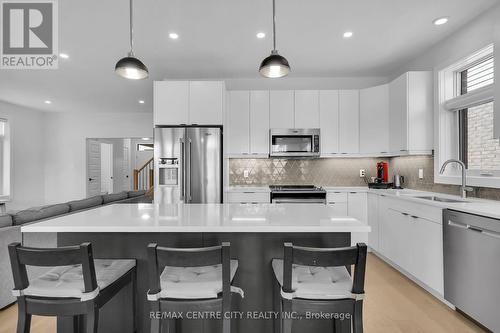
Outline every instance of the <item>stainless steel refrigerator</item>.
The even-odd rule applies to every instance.
[[[155,194],[154,203],[222,203],[222,127],[184,126],[162,126],[155,128],[154,133]]]

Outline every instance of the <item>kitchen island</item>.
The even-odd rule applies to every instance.
[[[321,204],[283,205],[265,204],[164,204],[113,204],[21,227],[21,233],[57,233],[58,245],[62,246],[91,241],[96,258],[133,258],[137,260],[137,304],[136,315],[138,332],[149,332],[149,305],[146,299],[148,287],[147,260],[146,248],[149,243],[155,242],[162,246],[175,247],[197,247],[218,245],[225,240],[231,242],[231,257],[239,260],[239,266],[233,284],[245,290],[244,300],[235,294],[233,309],[246,313],[255,311],[272,312],[272,287],[274,278],[271,266],[271,258],[283,258],[283,242],[291,242],[297,245],[317,247],[338,247],[349,246],[352,232],[370,232],[370,227],[354,218],[346,217],[336,217],[333,207]],[[103,310],[101,332],[128,332],[125,324],[130,316],[129,308],[122,302],[130,302],[131,297],[122,294],[122,300],[111,301]],[[272,332],[272,320],[261,318],[233,320],[233,332]],[[219,322],[185,321],[182,325],[182,332],[216,332]],[[315,332],[332,332],[331,322],[314,321]],[[71,332],[71,319],[59,319],[57,332]],[[297,323],[295,327],[313,327],[311,322],[305,320]]]

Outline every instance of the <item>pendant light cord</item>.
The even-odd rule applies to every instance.
[[[273,50],[276,51],[276,21],[275,4],[275,0],[273,0]]]
[[[130,0],[130,9],[129,13],[130,15],[129,19],[130,37],[130,55],[133,56],[134,56],[133,45],[133,0]]]

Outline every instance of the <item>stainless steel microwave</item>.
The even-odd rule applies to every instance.
[[[270,157],[320,157],[320,129],[270,129]]]

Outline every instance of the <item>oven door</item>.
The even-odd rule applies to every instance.
[[[271,130],[270,141],[270,157],[315,157],[319,156],[319,130],[297,129],[291,129],[289,130]]]

